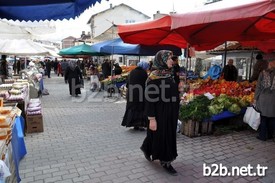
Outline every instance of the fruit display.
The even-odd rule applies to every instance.
[[[128,73],[137,67],[138,66],[121,66],[122,70],[122,73]]]
[[[206,120],[210,116],[214,116],[222,113],[227,111],[233,114],[239,114],[248,106],[253,102],[254,98],[254,94],[256,86],[256,82],[249,83],[248,81],[239,82],[225,81],[224,79],[212,80],[209,78],[205,80],[200,79],[194,82],[193,81],[189,83],[191,89],[181,97],[182,103],[180,114],[180,119],[187,119],[200,118],[197,120],[202,120],[199,116],[204,116]],[[194,113],[193,109],[200,111],[202,113],[198,113],[194,116],[191,115]],[[199,100],[200,98],[204,98],[208,95],[209,100]],[[209,116],[205,115],[209,113]]]
[[[254,99],[254,94],[256,86],[256,81],[250,83],[247,81],[238,82],[232,81],[227,81],[223,79],[213,80],[209,78],[208,78],[204,80],[200,79],[195,82],[191,83],[190,84],[190,90],[185,96],[185,98],[188,98],[188,95],[196,96],[197,95],[202,95],[206,93],[209,93],[216,97],[222,94],[224,94],[228,96],[237,98],[248,103],[252,103]]]

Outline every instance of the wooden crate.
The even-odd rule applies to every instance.
[[[212,128],[213,122],[211,121],[203,121],[202,123],[201,121],[200,129],[200,133],[203,135],[207,135],[212,133]]]
[[[198,121],[188,120],[187,121],[183,121],[182,124],[182,128],[181,132],[182,134],[187,136],[190,137],[194,137],[199,136],[199,129],[200,123]]]
[[[29,133],[42,132],[44,131],[43,124],[43,116],[41,115],[35,115],[31,116],[27,115],[26,118],[26,132]]]

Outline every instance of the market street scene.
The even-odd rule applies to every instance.
[[[229,0],[151,0],[147,2],[132,0],[62,0],[38,1],[14,1],[0,2],[0,171],[0,183],[117,183],[124,182],[137,183],[141,182],[152,183],[243,183],[275,183],[275,12],[275,0],[241,0],[233,3]]]
[[[275,149],[274,142],[270,141],[262,142],[255,138],[256,133],[252,131],[233,132],[229,134],[217,136],[203,136],[194,138],[190,138],[180,133],[177,134],[177,140],[178,156],[174,163],[174,167],[179,172],[178,176],[172,176],[166,173],[158,164],[158,162],[147,162],[139,148],[146,134],[146,131],[138,131],[120,126],[125,109],[125,100],[121,98],[120,99],[104,97],[104,92],[99,92],[96,96],[88,88],[89,85],[85,83],[86,93],[83,89],[83,96],[76,98],[72,98],[68,93],[68,87],[64,82],[63,78],[54,76],[45,80],[45,84],[50,94],[41,98],[43,110],[44,132],[42,133],[27,134],[25,138],[28,154],[20,161],[20,175],[22,182],[27,183],[54,182],[58,183],[81,182],[90,183],[105,182],[103,183],[133,182],[137,183],[142,182],[164,183],[173,182],[177,183],[186,182],[211,182],[215,183],[222,182],[275,182],[275,159],[273,153]],[[203,177],[203,164],[210,165],[214,163],[229,167],[250,165],[256,167],[257,164],[268,167],[267,174],[262,177],[237,176]]]

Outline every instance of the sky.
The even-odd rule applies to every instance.
[[[45,39],[53,41],[60,41],[65,38],[69,36],[80,37],[82,31],[88,32],[90,29],[87,23],[90,17],[95,14],[99,12],[103,11],[109,8],[111,3],[114,6],[118,5],[122,3],[126,4],[139,11],[149,16],[149,17],[153,17],[153,14],[159,11],[162,13],[168,13],[174,10],[178,13],[182,13],[203,5],[206,0],[146,0],[148,1],[140,0],[102,0],[101,3],[97,3],[92,7],[87,10],[83,13],[77,18],[68,20],[56,21],[54,23],[56,27],[56,33],[41,37]]]

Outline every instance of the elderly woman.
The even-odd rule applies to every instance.
[[[264,141],[268,139],[272,139],[274,136],[273,131],[274,133],[275,119],[275,67],[275,61],[273,61],[268,63],[268,68],[262,71],[259,76],[255,92],[255,98],[256,106],[260,112],[261,114],[261,120],[258,139]]]
[[[179,110],[179,96],[178,87],[176,83],[173,78],[173,74],[171,69],[173,65],[172,52],[167,50],[160,50],[155,56],[154,60],[153,65],[156,69],[150,73],[146,83],[145,96],[145,112],[148,118],[149,122],[147,131],[147,135],[140,149],[142,150],[144,154],[146,159],[150,161],[155,160],[159,160],[164,169],[171,175],[177,175],[177,171],[172,167],[171,162],[176,159],[177,155],[176,138],[176,133]]]
[[[65,82],[69,84],[69,89],[70,95],[76,97],[80,94],[81,94],[81,88],[83,85],[83,79],[82,74],[80,69],[77,65],[77,62],[73,60],[71,61],[70,61],[68,66],[65,71]]]
[[[150,69],[149,68],[149,63],[144,61],[141,61],[134,70],[131,71],[128,77],[126,85],[128,89],[127,92],[126,97],[127,101],[125,114],[124,115],[123,120],[121,125],[123,126],[130,127],[134,127],[134,130],[144,130],[144,127],[147,127],[148,121],[148,120],[144,113],[144,97],[145,83],[147,79],[148,76],[146,70]]]

